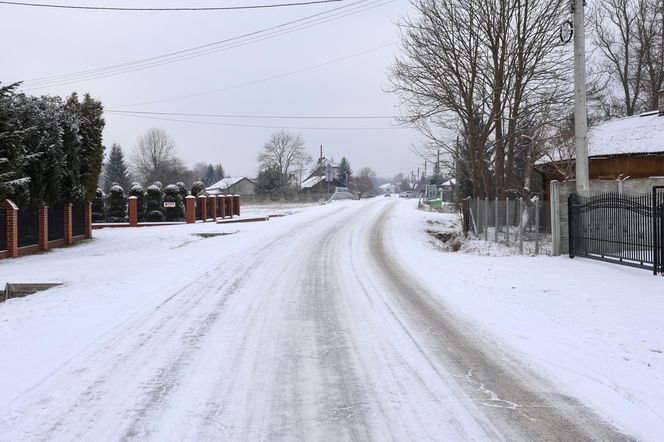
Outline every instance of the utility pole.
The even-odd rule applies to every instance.
[[[439,180],[441,172],[440,167],[440,150],[438,147],[437,151],[437,155],[436,174],[436,189],[440,188],[439,187]]]
[[[576,158],[575,164],[576,172],[576,193],[582,196],[589,196],[589,174],[587,142],[587,115],[586,92],[585,43],[585,36],[584,13],[585,0],[573,0],[573,28],[574,50],[574,71],[575,93],[575,136]]]

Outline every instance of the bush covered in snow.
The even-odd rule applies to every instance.
[[[108,213],[107,222],[125,222],[127,215],[127,199],[122,187],[115,183],[110,189],[107,198],[107,208],[108,206],[107,215]]]
[[[205,187],[204,183],[200,181],[197,181],[192,184],[191,192],[191,196],[192,195],[197,197],[200,194],[205,191]]]
[[[175,203],[175,207],[164,207],[164,213],[166,221],[180,221],[185,219],[185,210],[181,193],[181,188],[177,185],[173,184],[165,187],[163,201],[166,202]]]
[[[143,187],[137,181],[131,184],[129,191],[129,196],[133,196],[137,198],[137,203],[138,221],[144,221],[146,214],[146,193]]]
[[[183,201],[184,201],[184,198],[189,195],[189,192],[183,182],[177,182],[176,184],[178,187],[180,191],[180,195]]]
[[[159,222],[164,220],[163,205],[163,198],[164,194],[160,187],[154,184],[149,186],[147,190],[146,201],[147,199],[147,211],[146,220],[150,222]]]
[[[102,190],[98,188],[95,193],[95,197],[92,201],[92,222],[96,223],[100,222],[104,222],[106,218],[105,212],[104,201],[104,196]]]

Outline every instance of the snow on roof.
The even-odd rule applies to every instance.
[[[650,112],[639,116],[635,116],[606,122],[592,128],[589,132],[588,148],[589,156],[595,156],[642,153],[655,153],[664,152],[664,118],[655,113]]]
[[[444,186],[452,186],[456,184],[456,179],[454,178],[451,179],[446,181],[441,185]]]
[[[302,182],[302,188],[309,188],[314,186],[325,179],[325,177],[320,177],[322,176],[314,175],[316,176],[311,176]]]
[[[247,177],[226,177],[219,181],[206,188],[206,190],[228,189],[230,187],[234,185],[240,181]]]
[[[613,155],[642,154],[664,153],[664,116],[660,116],[657,111],[643,113],[641,115],[612,120],[597,125],[589,129],[588,136],[588,157],[597,157]],[[557,151],[553,158],[545,157],[537,161],[536,164],[543,164],[553,161],[560,161],[569,158],[560,158]],[[575,158],[573,151],[570,160]]]

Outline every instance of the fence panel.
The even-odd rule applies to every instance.
[[[206,200],[206,215],[208,219],[213,218],[214,218],[214,214],[212,212],[212,208],[211,197],[208,197]]]
[[[654,194],[627,196],[616,193],[607,193],[588,198],[573,194],[568,198],[570,257],[582,256],[615,262],[621,264],[646,268],[656,269],[654,247],[656,236],[655,228],[656,226],[653,208]]]
[[[81,202],[72,204],[72,235],[74,236],[85,235],[85,203]]]
[[[195,220],[200,220],[201,218],[201,207],[198,197],[195,202]]]
[[[478,238],[483,240],[503,243],[506,245],[523,247],[522,242],[528,243],[528,253],[540,253],[540,245],[547,241],[544,235],[551,233],[550,216],[550,207],[548,202],[542,202],[536,199],[529,200],[509,199],[502,200],[472,199],[464,200],[464,226]]]
[[[48,241],[52,241],[57,240],[64,239],[64,206],[56,206],[54,207],[48,207]]]
[[[5,250],[7,249],[6,238],[6,225],[7,221],[6,216],[6,211],[4,208],[0,207],[0,250]]]
[[[38,244],[39,236],[39,208],[29,207],[24,209],[20,209],[18,212],[18,247],[24,247]]]

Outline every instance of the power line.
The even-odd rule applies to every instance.
[[[260,9],[286,7],[314,5],[345,1],[343,0],[310,0],[312,1],[285,3],[280,3],[260,5],[229,6],[219,7],[186,7],[164,8],[152,8],[120,7],[98,6],[74,5],[50,4],[9,1],[0,1],[1,4],[16,6],[38,7],[43,8],[65,9],[84,10],[115,11],[124,11],[139,12],[143,11],[158,12],[187,12],[210,11],[244,10],[251,9]]]
[[[112,106],[108,109],[112,110],[122,108],[161,103],[174,101],[217,93],[257,84],[312,70],[332,64],[350,59],[388,47],[395,45],[395,41],[387,44],[382,45],[363,51],[307,67],[260,79],[216,89],[190,94],[171,97],[160,99],[128,104]]]
[[[131,114],[117,112],[112,115],[147,119],[154,120],[177,122],[194,124],[231,127],[252,128],[277,129],[304,130],[329,130],[333,131],[340,130],[393,130],[410,129],[405,126],[377,127],[312,127],[290,126],[251,125],[251,124],[228,123],[205,121],[179,119]]]
[[[339,7],[320,13],[241,35],[210,43],[153,57],[97,68],[70,73],[32,79],[24,81],[25,90],[41,89],[49,87],[74,83],[81,81],[108,77],[173,63],[225,50],[232,49],[301,30],[359,13],[382,6],[396,0],[360,0],[347,5]]]
[[[351,120],[356,119],[394,119],[398,117],[394,116],[341,116],[337,115],[331,116],[294,116],[258,115],[243,115],[221,114],[187,113],[166,112],[134,111],[127,111],[107,110],[106,113],[115,114],[122,114],[127,116],[134,115],[146,115],[169,116],[202,117],[231,118],[262,119],[318,119],[322,120],[329,119],[347,119]]]

